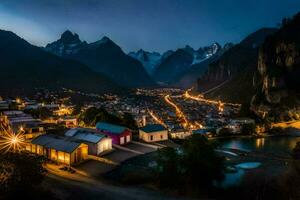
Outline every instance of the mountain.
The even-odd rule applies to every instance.
[[[125,54],[120,47],[107,37],[103,37],[101,40],[91,43],[84,42],[80,40],[78,35],[73,33],[69,31],[67,31],[62,34],[60,39],[52,43],[48,44],[45,48],[46,51],[50,52],[68,59],[79,61],[88,66],[95,71],[103,74],[121,85],[129,87],[143,87],[154,86],[155,84],[145,70],[143,66],[140,62],[133,58]]]
[[[117,91],[118,87],[111,81],[102,75],[93,71],[85,65],[74,61],[64,59],[47,52],[40,48],[32,45],[12,32],[0,30],[0,89],[1,93],[10,94],[30,93],[34,91],[34,88],[60,89],[63,87],[77,90],[93,92],[109,92]]]
[[[208,59],[217,53],[221,48],[219,44],[215,43],[212,45],[195,50],[191,47],[187,45],[186,47],[177,50],[172,52],[172,51],[167,52],[167,54],[164,54],[163,58],[160,63],[156,68],[153,74],[153,78],[158,82],[162,84],[173,84],[177,82],[181,77],[184,74],[194,65],[202,62]]]
[[[222,84],[222,86],[207,95],[210,97],[215,98],[219,98],[226,101],[243,103],[248,102],[252,97],[255,91],[253,84],[253,79],[256,72],[259,46],[263,43],[266,37],[272,34],[278,30],[274,28],[263,28],[253,33],[248,36],[238,44],[233,46],[215,61],[208,66],[208,68],[204,74],[198,81],[197,85],[199,91],[204,91],[215,87]]]
[[[74,35],[71,31],[67,30],[62,34],[60,39],[46,46],[46,50],[55,54],[59,56],[66,57],[71,56],[69,55],[75,54],[82,48],[88,44],[84,41],[81,41],[76,33]]]
[[[160,62],[162,58],[162,56],[160,53],[156,52],[148,52],[141,49],[139,51],[135,52],[130,52],[128,55],[140,61],[143,65],[148,73],[148,74],[152,75],[156,67]]]
[[[298,119],[300,100],[300,36],[300,12],[291,19],[283,19],[282,26],[279,31],[267,38],[259,50],[257,72],[258,70],[258,76],[254,83],[257,90],[252,100],[252,109],[257,113],[262,114],[272,120],[279,121],[291,119]]]
[[[187,71],[183,74],[181,76],[178,80],[174,85],[181,88],[186,89],[193,87],[197,84],[197,82],[198,78],[202,76],[206,71],[209,65],[219,59],[221,55],[231,48],[234,45],[231,43],[226,43],[223,48],[220,48],[217,52],[213,52],[212,55],[205,59],[200,62],[193,64],[188,71]]]

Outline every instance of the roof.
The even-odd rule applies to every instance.
[[[120,134],[124,132],[124,131],[128,129],[127,127],[116,125],[108,123],[103,122],[99,122],[96,124],[96,128],[100,130],[101,131],[106,131],[116,134]]]
[[[150,125],[146,125],[146,126],[141,128],[141,130],[147,133],[156,132],[163,131],[167,130],[165,127],[159,124],[152,124]]]
[[[74,139],[80,140],[84,142],[97,143],[103,139],[104,138],[106,138],[106,135],[87,129],[74,128],[69,130],[65,133],[65,136],[72,137]]]
[[[48,148],[54,149],[58,151],[66,152],[67,153],[71,153],[78,148],[81,144],[82,143],[71,141],[66,140],[66,138],[56,136],[52,135],[41,135],[31,141],[32,144],[34,144],[42,146]]]
[[[198,130],[193,130],[192,133],[195,134],[208,134],[206,133],[211,132],[211,129],[196,129]]]

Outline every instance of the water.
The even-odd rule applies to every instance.
[[[245,169],[253,169],[258,167],[262,164],[259,162],[245,162],[243,163],[242,163],[235,165],[236,168]]]
[[[277,137],[255,138],[242,138],[226,139],[222,139],[218,140],[220,147],[225,148],[237,149],[247,151],[260,151],[270,153],[280,154],[285,153],[290,153],[291,151],[295,146],[298,141],[300,141],[300,137],[281,137]]]
[[[300,137],[267,137],[265,138],[244,138],[222,139],[218,140],[220,147],[225,148],[236,149],[250,152],[251,151],[256,151],[270,153],[279,155],[283,155],[290,154],[291,151],[295,146],[298,141],[300,141]],[[241,181],[243,177],[247,170],[249,170],[260,167],[262,163],[258,162],[243,162],[245,163],[240,163],[232,167],[236,167],[236,172],[232,173],[225,173],[225,177],[219,186],[225,188],[232,186],[238,185]]]

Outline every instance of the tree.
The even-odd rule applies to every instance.
[[[51,110],[45,107],[40,107],[42,108],[34,109],[30,109],[24,110],[24,112],[31,115],[35,118],[45,119],[50,118],[48,117],[53,115],[51,114],[53,114]]]
[[[247,124],[242,124],[241,132],[244,134],[251,134],[255,133],[255,124],[251,123]]]
[[[185,167],[185,172],[184,174],[186,178],[187,183],[192,187],[197,190],[209,188],[213,185],[213,181],[219,181],[223,179],[224,163],[224,159],[216,154],[215,149],[215,144],[210,141],[205,137],[198,134],[194,134],[185,141],[183,145],[183,164]]]
[[[125,114],[124,112],[123,119],[123,124],[127,127],[133,130],[138,130],[138,127],[136,122],[133,116],[132,115],[132,114],[126,112]]]
[[[91,107],[84,112],[79,115],[79,122],[82,123],[87,126],[95,126],[97,122],[104,122],[125,126],[131,129],[136,130],[138,129],[136,122],[133,117],[130,113],[124,113],[124,114],[121,118],[120,116],[109,113],[103,108],[101,108]]]
[[[45,175],[45,171],[42,165],[44,160],[43,157],[38,156],[30,153],[25,152],[21,153],[15,153],[9,152],[0,154],[0,193],[5,195],[7,199],[12,199],[18,197],[22,195],[22,197],[30,196],[35,187],[39,185],[42,181]]]
[[[224,165],[224,159],[216,154],[215,149],[215,144],[210,141],[205,137],[201,135],[193,135],[187,138],[180,149],[175,149],[168,147],[163,149],[159,151],[157,161],[157,172],[158,176],[159,184],[164,187],[180,190],[186,190],[184,191],[193,190],[194,192],[198,192],[203,190],[212,189],[214,181],[219,181],[223,179]]]
[[[295,147],[294,148],[292,152],[292,157],[296,160],[300,160],[300,142],[297,142]]]
[[[77,116],[75,115],[80,115],[82,107],[82,104],[77,104],[74,108],[72,112],[72,115]]]
[[[166,147],[159,150],[156,162],[157,162],[157,173],[160,186],[164,187],[173,188],[177,188],[179,183],[182,176],[180,172],[181,165],[180,163],[181,159],[175,149],[170,147]]]

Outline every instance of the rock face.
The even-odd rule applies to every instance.
[[[52,43],[47,45],[45,49],[50,52],[63,57],[71,56],[72,54],[76,54],[80,49],[87,45],[88,44],[84,41],[81,41],[76,33],[74,35],[71,31],[67,30],[62,34],[60,39]]]
[[[269,109],[274,110],[279,109],[284,106],[286,110],[299,106],[300,100],[299,96],[300,86],[300,36],[300,13],[295,15],[293,19],[288,20],[284,20],[282,26],[279,31],[267,38],[266,40],[259,50],[258,67],[258,71],[259,77],[256,85],[259,89],[253,101],[253,105],[262,105],[269,106]]]
[[[103,37],[102,39],[92,43],[87,43],[80,40],[78,35],[74,34],[69,31],[67,31],[62,34],[60,39],[52,43],[48,44],[45,48],[45,50],[67,59],[75,60],[81,62],[89,67],[95,71],[105,74],[105,75],[121,85],[128,87],[144,87],[155,86],[155,84],[145,70],[143,66],[140,62],[133,58],[125,54],[120,47],[107,37]]]
[[[15,95],[18,94],[27,94],[35,92],[35,88],[60,89],[63,87],[80,91],[95,92],[113,92],[118,91],[118,87],[112,81],[101,74],[94,72],[87,66],[81,63],[75,61],[67,60],[47,52],[40,48],[30,44],[12,32],[0,30],[0,90],[1,94]]]
[[[205,75],[201,78],[206,82],[218,82],[216,83],[222,82],[231,78],[246,68],[251,67],[256,68],[258,51],[258,47],[261,45],[267,35],[273,34],[276,29],[269,28],[265,28],[257,31],[251,34],[238,44],[234,46],[226,52],[216,61],[209,66],[207,71]]]
[[[241,103],[250,102],[251,99],[255,92],[255,88],[253,87],[253,83],[256,79],[259,46],[263,43],[265,38],[271,34],[272,34],[278,29],[270,28],[263,28],[253,33],[248,36],[238,44],[233,46],[229,50],[225,52],[217,59],[209,65],[207,70],[202,77],[199,78],[197,86],[199,91],[204,91],[215,87],[225,82],[226,84],[213,92],[208,95],[214,98],[219,98],[226,101],[236,102]]]

